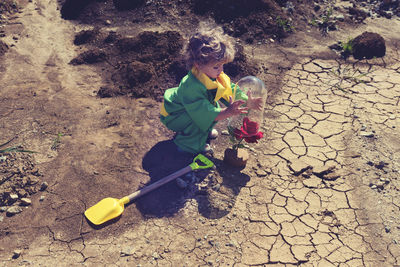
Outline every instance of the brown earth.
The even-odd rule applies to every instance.
[[[397,19],[367,19],[360,6],[346,1],[277,1],[267,0],[227,1],[179,1],[75,0],[65,1],[5,1],[0,6],[0,14],[4,15],[0,31],[4,35],[0,41],[0,101],[1,127],[0,150],[14,146],[38,153],[13,152],[0,154],[0,205],[5,209],[22,204],[21,197],[29,198],[33,201],[18,214],[0,213],[0,262],[6,266],[30,265],[61,266],[87,265],[196,266],[204,265],[227,266],[298,265],[303,264],[326,266],[392,266],[400,263],[400,232],[396,225],[400,216],[398,200],[399,120],[399,80],[380,79],[380,67],[398,75],[400,35],[391,30]],[[181,57],[181,47],[200,21],[212,19],[236,40],[237,53],[235,61],[225,66],[225,72],[235,81],[247,75],[254,75],[265,81],[269,93],[264,118],[265,139],[250,149],[251,153],[246,169],[233,168],[223,163],[224,150],[229,144],[227,136],[222,135],[212,143],[215,153],[210,158],[217,167],[211,171],[201,171],[182,177],[186,187],[172,182],[128,205],[121,217],[99,227],[90,224],[83,215],[84,211],[105,197],[122,197],[188,165],[193,158],[177,152],[171,140],[173,134],[160,123],[158,117],[160,100],[165,89],[176,86],[187,71]],[[387,57],[370,61],[350,58],[347,62],[327,46],[360,34],[366,30],[379,33],[385,38]],[[377,82],[376,97],[370,100],[369,85]],[[331,5],[335,14],[344,14],[344,19],[334,19],[329,13]],[[385,10],[397,10],[398,6],[385,4]],[[318,91],[328,83],[329,93]],[[222,123],[218,127],[221,133],[227,124]],[[325,82],[319,85],[315,77]],[[344,105],[351,101],[348,111]]]

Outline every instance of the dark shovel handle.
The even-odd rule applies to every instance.
[[[192,170],[191,166],[188,166],[172,174],[165,177],[158,181],[139,190],[127,196],[129,198],[129,202],[130,202],[152,191],[169,182],[191,171]]]

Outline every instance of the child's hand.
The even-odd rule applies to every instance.
[[[230,105],[227,109],[227,114],[228,112],[229,116],[233,116],[241,114],[246,114],[248,111],[248,107],[242,106],[245,102],[246,101],[242,100],[233,101],[232,97],[230,95],[229,100]]]
[[[252,94],[250,90],[247,93],[248,98],[247,102],[247,106],[249,109],[260,110],[262,109],[262,98],[260,97],[256,98],[252,98]]]
[[[248,107],[242,105],[246,103],[244,102],[246,101],[242,100],[233,101],[233,99],[230,95],[229,100],[230,105],[219,113],[215,119],[215,121],[223,120],[236,115],[249,113],[248,112]]]

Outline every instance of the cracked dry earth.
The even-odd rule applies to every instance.
[[[259,76],[276,89],[277,93],[269,97],[266,107],[263,127],[267,136],[252,150],[249,164],[241,173],[231,172],[221,180],[223,147],[215,147],[214,160],[217,166],[204,180],[189,187],[179,209],[171,216],[143,218],[134,203],[127,207],[121,219],[102,228],[93,229],[81,215],[84,210],[105,196],[120,196],[130,188],[137,188],[148,181],[147,173],[139,166],[145,153],[156,143],[169,138],[157,120],[158,104],[153,101],[124,98],[98,100],[91,86],[103,82],[91,66],[74,67],[67,64],[78,52],[70,44],[79,26],[58,19],[55,2],[32,1],[8,31],[20,37],[7,56],[8,68],[1,78],[3,108],[6,99],[8,104],[2,125],[6,136],[19,129],[19,140],[41,154],[32,155],[50,185],[45,200],[39,203],[39,194],[33,198],[33,205],[22,213],[1,221],[0,264],[4,266],[212,266],[395,266],[400,264],[400,230],[397,225],[400,218],[400,162],[400,114],[399,107],[400,85],[400,56],[397,52],[400,38],[390,29],[400,29],[399,23],[382,20],[337,33],[342,41],[350,32],[355,35],[367,29],[378,30],[387,41],[387,56],[383,59],[344,62],[328,52],[326,43],[333,41],[327,37],[320,43],[310,37],[296,47],[253,48],[254,57],[264,61],[269,70]],[[202,187],[211,197],[210,206],[223,212],[215,216],[204,216],[199,210],[201,194],[191,193]],[[139,140],[127,141],[128,131],[137,131],[141,137],[154,125],[161,128],[144,145]],[[66,133],[60,151],[50,150],[51,138],[61,129]],[[104,113],[118,111],[119,126],[105,128]],[[244,179],[233,195],[229,193],[226,179]],[[139,127],[131,126],[135,116],[147,116],[148,120]],[[123,181],[110,188],[110,192],[102,192],[102,185]],[[22,254],[13,260],[13,252],[18,248]],[[269,60],[283,68],[267,66]],[[139,145],[134,155],[127,150]],[[118,166],[118,171],[106,171],[112,166]],[[128,180],[132,173],[137,177],[135,181]],[[34,90],[36,103],[30,102]],[[120,159],[120,153],[125,155],[126,161]],[[43,116],[34,119],[33,113]]]

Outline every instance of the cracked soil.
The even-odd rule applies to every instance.
[[[81,10],[72,12],[63,5],[67,1],[41,0],[20,0],[20,12],[12,13],[1,25],[2,40],[9,48],[0,58],[0,144],[8,142],[39,153],[32,154],[8,153],[1,155],[1,197],[13,193],[30,198],[33,203],[12,217],[0,212],[0,266],[323,266],[400,266],[400,132],[400,19],[368,18],[360,23],[343,22],[337,30],[325,34],[302,19],[312,14],[312,1],[291,1],[298,7],[292,23],[296,31],[289,34],[275,25],[269,16],[286,15],[278,5],[288,1],[247,1],[251,3],[271,3],[268,15],[258,14],[253,20],[266,22],[264,33],[241,17],[237,19],[216,12],[216,21],[238,41],[238,59],[225,70],[236,80],[251,73],[263,80],[269,91],[262,128],[266,136],[251,148],[249,161],[245,169],[233,169],[223,163],[223,152],[229,144],[227,136],[221,135],[213,142],[215,170],[198,171],[183,178],[189,185],[183,190],[173,181],[126,206],[122,216],[100,227],[90,225],[83,215],[84,211],[105,197],[120,198],[189,164],[192,158],[176,153],[171,142],[173,135],[159,121],[159,101],[164,89],[175,86],[185,72],[178,53],[183,41],[207,15],[200,1],[135,1],[139,6],[124,10],[129,1],[81,1]],[[386,57],[367,60],[343,59],[327,46],[358,35],[365,31],[379,33],[386,41]],[[336,6],[335,12],[341,12],[350,1],[319,1]],[[220,1],[202,1],[216,9]],[[48,187],[40,192],[40,182],[48,182]],[[216,127],[221,132],[227,128],[223,122]],[[192,12],[189,3],[197,8]]]

